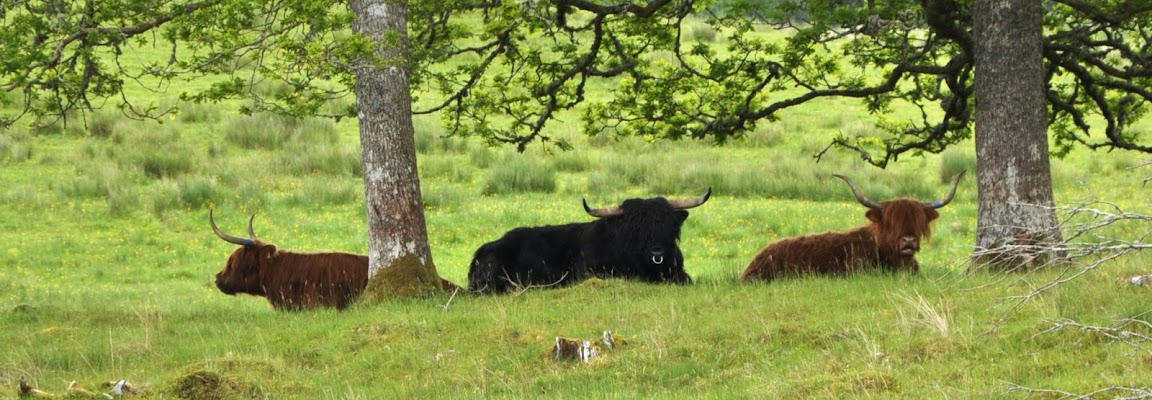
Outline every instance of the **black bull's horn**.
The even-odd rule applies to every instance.
[[[702,197],[691,199],[678,199],[668,200],[669,205],[674,209],[682,210],[696,207],[702,205],[708,200],[711,194],[711,187],[707,191]],[[600,218],[623,214],[623,209],[618,206],[614,206],[592,209],[588,204],[586,199],[582,199],[585,210],[590,215]]]
[[[254,219],[255,214],[252,215],[249,221],[248,230],[250,238],[242,238],[230,235],[225,233],[220,230],[214,221],[213,210],[210,208],[210,223],[216,235],[225,241],[238,245],[249,246],[259,244],[260,242],[254,232],[252,224]]]
[[[954,177],[950,191],[944,199],[936,202],[921,202],[922,207],[936,209],[941,208],[950,203],[953,199],[959,183],[967,171],[962,171]],[[881,204],[866,197],[852,180],[846,176],[838,174],[833,175],[844,180],[850,187],[857,200],[863,205],[870,208],[877,209],[882,208]]]

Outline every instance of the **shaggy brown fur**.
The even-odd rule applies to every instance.
[[[278,250],[274,245],[264,245],[260,247],[242,247],[234,251],[222,271],[217,274],[215,283],[223,293],[231,295],[242,293],[266,297],[275,309],[289,311],[328,307],[344,309],[351,305],[365,289],[368,279],[369,260],[367,256],[345,253],[296,253]],[[441,288],[447,292],[462,290],[460,286],[441,278]]]
[[[369,260],[368,256],[346,253],[297,253],[279,250],[274,244],[266,244],[256,238],[249,221],[249,238],[240,238],[223,233],[216,226],[210,212],[210,220],[217,235],[224,240],[241,246],[232,253],[224,267],[216,276],[215,283],[221,292],[231,295],[242,293],[266,297],[275,309],[290,311],[311,309],[319,307],[332,307],[343,310],[352,304],[364,290],[369,280]],[[441,288],[450,292],[461,288],[453,283],[441,278]]]
[[[928,238],[931,233],[929,224],[940,215],[935,209],[925,207],[913,200],[900,199],[882,203],[882,209],[869,209],[865,216],[871,221],[870,225],[845,232],[831,232],[785,239],[768,245],[753,259],[741,276],[743,281],[766,280],[789,276],[845,274],[870,268],[876,268],[894,271],[904,270],[918,273],[919,267],[915,255],[918,251],[921,238]]]
[[[359,296],[368,283],[368,256],[343,253],[324,253],[304,254],[277,250],[275,245],[266,244],[241,247],[235,250],[222,271],[216,275],[216,286],[225,294],[243,293],[266,297],[275,309],[282,310],[299,310],[325,307],[346,308]]]

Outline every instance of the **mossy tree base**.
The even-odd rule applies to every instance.
[[[358,301],[359,305],[371,305],[397,299],[416,297],[424,297],[443,292],[441,281],[432,262],[423,263],[414,255],[409,254],[401,257],[379,270],[375,275],[371,277],[365,290]]]

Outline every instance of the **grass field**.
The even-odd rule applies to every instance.
[[[971,144],[921,158],[907,157],[885,171],[870,168],[850,154],[836,153],[817,163],[812,157],[837,131],[864,132],[871,128],[847,103],[831,103],[819,110],[794,111],[745,139],[719,148],[700,142],[649,143],[637,138],[583,137],[568,125],[553,128],[577,145],[576,151],[554,154],[535,147],[523,154],[458,138],[446,138],[435,119],[417,119],[420,168],[435,264],[444,277],[464,285],[471,252],[513,227],[589,220],[579,202],[609,206],[630,197],[697,196],[711,186],[715,197],[690,213],[681,244],[695,286],[665,286],[597,279],[574,287],[504,296],[441,296],[336,312],[277,313],[262,298],[225,296],[211,282],[234,247],[213,236],[207,220],[210,207],[224,231],[241,233],[251,213],[260,238],[290,250],[367,252],[359,145],[355,123],[236,115],[232,108],[181,104],[181,113],[162,124],[126,120],[110,110],[88,116],[87,123],[37,130],[14,128],[0,135],[0,397],[14,396],[19,378],[59,396],[71,382],[92,391],[106,391],[101,384],[123,378],[146,391],[145,398],[839,398],[1023,398],[1014,385],[1082,393],[1112,386],[1152,387],[1150,343],[1139,348],[1074,328],[1048,332],[1057,320],[1109,327],[1128,317],[1149,322],[1152,291],[1126,284],[1127,277],[1149,272],[1147,255],[1128,255],[1028,301],[1018,298],[1065,274],[1064,270],[1009,277],[965,272],[974,241],[978,202],[971,172],[953,203],[943,210],[921,257],[924,272],[917,276],[868,275],[739,285],[735,278],[762,245],[790,235],[852,228],[864,222],[863,211],[834,172],[852,175],[874,199],[908,196],[928,200],[943,195],[952,173],[976,168]],[[1076,152],[1053,164],[1060,205],[1105,202],[1143,214],[1149,207],[1142,154]],[[607,329],[628,342],[589,364],[550,361],[548,352],[557,336],[593,339]],[[1110,227],[1104,234],[1132,241],[1148,230],[1147,222]]]

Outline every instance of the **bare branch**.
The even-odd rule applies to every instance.
[[[1133,387],[1111,386],[1091,392],[1083,394],[1076,394],[1064,391],[1051,389],[1046,389],[1030,388],[1010,383],[1008,386],[1008,392],[1023,392],[1030,396],[1034,394],[1051,395],[1059,396],[1057,398],[1078,399],[1092,399],[1099,398],[1107,394],[1110,398],[1130,400],[1152,399],[1152,389],[1145,387],[1138,387],[1134,384]]]
[[[1048,329],[1036,334],[1032,338],[1070,328],[1077,329],[1087,333],[1101,336],[1127,345],[1140,352],[1152,355],[1152,336],[1127,329],[1130,326],[1136,326],[1138,330],[1149,331],[1152,327],[1152,323],[1137,318],[1152,313],[1149,311],[1135,317],[1122,319],[1114,327],[1107,327],[1084,325],[1074,321],[1066,319],[1052,322],[1052,326]]]
[[[1072,207],[1055,207],[1054,212],[1063,215],[1060,225],[1064,239],[1058,242],[1024,240],[993,249],[976,249],[972,259],[986,257],[994,262],[997,257],[1034,257],[1039,269],[1061,268],[1059,276],[1022,295],[1009,298],[1011,305],[1001,315],[987,334],[1001,327],[1012,314],[1036,298],[1047,292],[1100,268],[1111,261],[1134,252],[1152,249],[1152,216],[1124,211],[1116,204],[1104,202],[1095,202]],[[1136,231],[1133,239],[1116,239],[1105,231],[1112,229],[1120,229],[1120,224],[1137,224],[1135,228],[1125,225],[1127,229]]]

